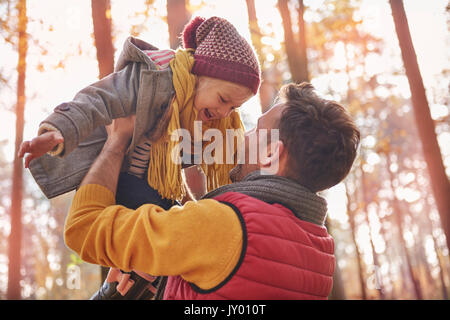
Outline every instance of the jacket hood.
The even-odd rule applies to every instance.
[[[134,37],[130,36],[126,40],[123,46],[123,49],[120,55],[116,64],[115,71],[123,69],[128,63],[133,62],[145,63],[150,68],[148,69],[156,70],[157,68],[154,62],[145,54],[144,50],[159,50],[158,48],[144,41]]]

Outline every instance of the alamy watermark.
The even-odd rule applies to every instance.
[[[251,131],[246,134],[240,129],[226,129],[226,133],[224,137],[221,130],[213,128],[208,129],[203,132],[201,121],[194,121],[194,138],[187,129],[178,129],[173,131],[171,135],[171,140],[178,142],[171,152],[171,160],[177,164],[249,164],[258,164],[266,161],[269,155],[275,154],[275,144],[279,139],[279,129],[270,129],[270,134],[268,129],[258,129],[258,131]],[[278,171],[278,159],[273,159],[267,169],[270,173]],[[205,142],[208,144],[203,148]]]

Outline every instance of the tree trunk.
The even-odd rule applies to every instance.
[[[388,234],[389,234],[388,230],[385,225],[386,216],[382,218],[378,215],[380,222],[380,234],[386,246],[385,253],[386,256],[388,257],[392,256],[392,249],[388,241]],[[385,298],[390,300],[395,299],[395,285],[393,280],[393,276],[394,272],[393,271],[392,265],[389,260],[387,263],[388,265],[388,275],[387,280],[389,284],[389,285],[392,289],[389,296]]]
[[[431,211],[431,208],[426,199],[425,200],[425,216],[428,223],[429,231],[430,234],[432,238],[434,247],[435,253],[437,257],[439,270],[439,276],[441,284],[442,296],[444,300],[448,300],[449,298],[448,296],[446,282],[445,284],[444,268],[442,260],[438,250],[438,245],[437,240],[433,233],[434,226],[432,220],[429,215]]]
[[[299,59],[298,63],[300,67],[301,77],[304,81],[309,82],[308,63],[307,53],[306,32],[305,24],[304,19],[304,13],[305,9],[304,5],[303,0],[299,0],[298,19],[299,35],[298,33],[299,47],[298,51]]]
[[[261,107],[261,112],[264,113],[269,109],[273,102],[278,92],[275,73],[274,66],[267,68],[264,65],[264,61],[265,57],[263,51],[263,45],[261,40],[263,35],[259,27],[256,13],[255,0],[246,0],[248,17],[249,21],[249,27],[251,38],[252,43],[256,51],[261,68],[261,75],[262,79],[261,84],[259,91],[259,95]]]
[[[262,35],[261,31],[259,27],[256,13],[255,0],[246,0],[247,10],[249,22],[249,27],[252,43],[257,53],[259,62],[262,68],[264,61],[264,56],[262,50],[262,40],[261,42]]]
[[[181,45],[181,39],[180,37],[185,25],[190,19],[190,14],[187,9],[188,0],[167,0],[167,21],[169,33],[169,37],[170,47],[175,50]]]
[[[367,295],[363,268],[362,261],[361,253],[360,253],[356,238],[356,227],[353,210],[350,209],[351,200],[349,192],[346,186],[347,204],[347,213],[349,217],[350,226],[353,244],[354,244],[356,254],[358,270],[359,279],[361,294],[361,300],[367,300]]]
[[[96,47],[99,70],[99,79],[103,78],[114,71],[114,49],[112,37],[112,30],[111,9],[110,0],[91,0],[92,15],[94,30],[95,45]],[[101,267],[101,275],[102,283],[106,278],[109,268]]]
[[[367,193],[368,191],[367,186],[367,182],[365,173],[361,165],[360,172],[361,170],[361,190],[363,197],[363,214],[366,222],[368,226],[370,243],[372,251],[374,266],[375,268],[374,272],[377,273],[380,266],[377,252],[376,252],[373,240],[370,221],[368,215],[368,210],[369,198]],[[378,292],[380,299],[383,300],[385,299],[384,290],[381,280],[378,284],[380,288],[376,288]],[[375,274],[376,279],[378,279],[378,274]]]
[[[419,68],[415,51],[410,33],[407,19],[402,0],[389,0],[403,60],[407,78],[410,86],[412,103],[419,135],[421,141],[425,159],[430,177],[430,182],[445,234],[448,248],[450,249],[450,183],[445,171],[441,153],[437,140],[434,123],[431,117],[424,86]]]
[[[390,255],[390,247],[388,243],[387,237],[388,233],[384,223],[385,217],[381,218],[378,214],[378,217],[380,221],[380,234],[386,246],[385,253],[385,255],[389,257]],[[385,296],[385,299],[395,299],[395,294],[394,290],[395,288],[392,278],[393,280],[392,274],[393,274],[392,270],[392,266],[390,262],[389,261],[387,262],[388,266],[388,277],[385,278],[389,284],[389,285],[392,289],[388,298]],[[386,291],[385,294],[386,295]]]
[[[288,0],[278,0],[278,7],[282,20],[284,32],[284,40],[285,48],[287,56],[289,68],[291,72],[292,80],[293,82],[300,83],[309,80],[305,77],[305,73],[299,61],[301,60],[299,52],[299,46],[295,40],[292,28],[292,23],[290,14],[288,6]]]
[[[389,154],[386,154],[387,165],[387,169],[389,176],[389,185],[391,192],[393,196],[393,208],[394,210],[393,215],[395,216],[396,222],[398,229],[398,233],[400,244],[403,249],[407,264],[407,268],[410,279],[413,285],[414,290],[416,299],[421,300],[423,299],[421,289],[419,284],[414,274],[414,270],[413,269],[410,255],[407,248],[405,240],[403,234],[403,219],[401,209],[395,194],[394,183],[393,185],[394,177],[392,171],[390,170],[391,164],[390,158]]]
[[[338,265],[336,260],[336,266],[335,271],[333,275],[333,285],[332,290],[329,296],[329,300],[346,300],[346,297],[344,284],[342,278],[342,272]]]
[[[9,237],[9,251],[8,280],[7,299],[21,299],[21,291],[20,282],[21,276],[20,272],[21,264],[21,249],[22,227],[21,214],[22,216],[23,182],[23,165],[22,160],[17,156],[19,147],[23,140],[25,99],[26,59],[28,47],[27,24],[28,20],[27,15],[26,0],[19,0],[17,4],[18,14],[18,64],[17,68],[18,74],[17,90],[16,121],[15,154],[14,155],[11,198],[11,206],[10,217],[11,229]]]
[[[425,279],[421,283],[422,278],[419,273],[418,280],[421,284],[421,288],[424,293],[428,292],[430,287],[434,286],[434,280],[431,274],[431,269],[429,263],[428,263],[424,245],[424,235],[426,235],[425,231],[422,227],[423,225],[420,218],[416,217],[410,212],[405,212],[405,214],[408,214],[412,221],[416,222],[417,227],[420,227],[419,233],[415,236],[413,249],[414,251],[414,255],[418,269],[422,271],[422,265],[425,275]]]
[[[336,261],[335,270],[333,274],[333,285],[332,290],[329,296],[330,301],[331,300],[345,300],[346,298],[345,290],[342,278],[342,273],[339,267],[338,262],[338,258],[335,252]],[[330,225],[330,219],[327,217],[325,224],[326,228],[327,228],[329,233],[332,235],[333,232]]]
[[[95,45],[97,50],[97,57],[99,69],[99,78],[101,79],[114,71],[114,49],[112,37],[112,30],[111,9],[110,0],[91,0],[92,15],[94,30]]]

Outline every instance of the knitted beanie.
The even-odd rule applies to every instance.
[[[194,49],[194,65],[192,71],[193,74],[207,76],[224,80],[243,85],[251,89],[254,94],[257,93],[260,83],[260,69],[258,60],[254,51],[247,41],[240,35],[232,24],[223,18],[217,17],[212,17],[208,19],[200,17],[196,17],[186,25],[182,34],[184,49]]]

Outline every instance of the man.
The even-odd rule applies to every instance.
[[[126,271],[134,269],[157,276],[168,275],[164,299],[326,299],[332,288],[332,277],[335,265],[334,242],[324,226],[327,210],[325,200],[315,193],[338,184],[348,174],[356,155],[360,137],[359,132],[351,118],[341,105],[317,97],[311,84],[304,83],[299,85],[291,84],[283,87],[277,104],[258,119],[257,127],[246,135],[246,152],[253,135],[259,136],[264,131],[279,130],[279,139],[271,139],[267,147],[260,146],[260,159],[254,164],[245,163],[237,166],[229,173],[233,183],[210,192],[201,200],[188,202],[181,206],[175,206],[166,211],[156,205],[148,204],[134,210],[115,205],[114,195],[121,164],[132,130],[132,122],[124,120],[114,123],[102,152],[84,179],[74,198],[65,226],[65,243],[88,262],[119,268]]]

